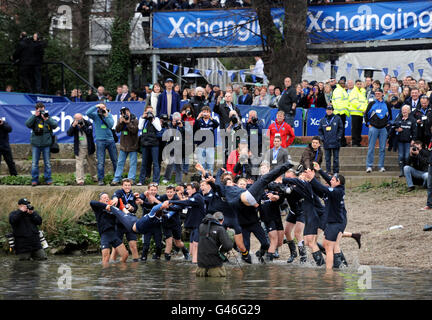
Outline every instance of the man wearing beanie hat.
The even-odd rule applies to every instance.
[[[38,226],[42,224],[42,219],[38,213],[36,212],[28,199],[23,198],[18,201],[18,209],[10,213],[9,217],[9,221],[12,227],[13,232],[13,236],[15,240],[15,251],[18,256],[19,260],[46,260],[47,256],[41,245]]]

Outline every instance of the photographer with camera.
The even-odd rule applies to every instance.
[[[256,156],[260,157],[262,154],[262,132],[264,128],[264,126],[263,121],[258,119],[258,116],[256,111],[254,110],[250,110],[248,116],[248,120],[246,124],[246,130],[249,138],[248,143],[248,148],[251,150],[251,142],[254,143],[257,141],[258,150],[258,154]],[[252,151],[255,151],[254,147],[253,149]]]
[[[235,106],[232,102],[232,94],[228,92],[225,95],[224,99],[224,103],[220,103],[222,99],[218,99],[214,107],[214,112],[218,114],[219,115],[220,123],[220,127],[222,128],[226,128],[230,121],[231,116],[230,113],[231,111],[235,111],[240,119],[241,121],[241,113],[239,108]]]
[[[95,154],[95,145],[93,135],[93,126],[91,122],[83,118],[82,114],[78,113],[74,115],[74,121],[71,125],[67,132],[68,136],[74,136],[74,151],[76,163],[76,183],[81,186],[84,185],[85,176],[84,171],[84,163],[86,159],[88,164],[90,173],[94,181],[97,181],[96,161]]]
[[[39,102],[35,107],[36,111],[25,123],[28,128],[32,129],[31,139],[32,151],[32,166],[31,170],[32,180],[32,186],[35,186],[39,184],[39,161],[41,153],[42,153],[44,164],[44,180],[48,185],[52,185],[50,155],[50,147],[53,141],[52,132],[58,126],[57,122],[53,119],[45,109],[45,105]]]
[[[113,172],[115,172],[117,165],[117,150],[114,136],[115,134],[112,129],[114,125],[114,118],[104,103],[100,103],[88,109],[86,113],[87,116],[94,121],[93,124],[95,129],[97,160],[98,182],[99,186],[105,185],[104,181],[105,171],[105,155],[107,149],[113,166]]]
[[[422,95],[419,100],[420,100],[420,106],[411,112],[416,120],[417,125],[416,132],[416,140],[422,141],[424,147],[428,146],[430,139],[431,141],[432,112],[429,102],[429,97],[425,95]]]
[[[152,105],[147,105],[142,116],[140,117],[139,122],[138,128],[141,132],[140,142],[140,146],[139,146],[142,150],[142,161],[139,179],[139,183],[136,185],[141,185],[145,184],[145,180],[147,173],[147,164],[153,162],[153,182],[158,186],[160,177],[159,152],[159,139],[158,137],[159,133],[162,129],[161,123],[159,118],[154,115],[154,111]]]
[[[203,140],[197,143],[197,155],[198,161],[204,168],[207,171],[211,174],[213,174],[214,164],[214,155],[216,143],[216,131],[219,126],[219,122],[211,117],[211,110],[209,106],[204,106],[198,116],[194,124],[194,133],[200,130],[207,130],[211,132],[212,141]]]
[[[417,140],[411,145],[410,152],[407,164],[404,167],[404,172],[407,184],[407,192],[411,192],[415,189],[413,181],[413,178],[423,179],[423,186],[427,186],[428,170],[430,152],[422,147],[422,141]]]
[[[130,112],[129,108],[123,107],[120,111],[120,118],[115,128],[116,132],[121,132],[120,141],[120,150],[118,158],[117,167],[115,171],[114,178],[110,185],[118,185],[122,177],[124,166],[127,158],[129,155],[130,162],[130,166],[128,174],[128,179],[135,181],[137,164],[138,137],[138,120],[135,115]]]
[[[177,112],[173,114],[171,123],[169,125],[169,129],[176,130],[176,136],[172,136],[169,141],[166,141],[167,144],[177,141],[181,140],[182,154],[182,158],[180,163],[176,163],[176,158],[172,155],[165,155],[165,157],[169,158],[170,163],[167,165],[164,178],[163,183],[168,183],[171,179],[173,171],[175,171],[175,183],[178,185],[182,183],[182,175],[183,171],[182,168],[184,161],[185,155],[184,151],[185,147],[185,128],[181,119],[181,113]]]
[[[5,160],[9,170],[10,175],[12,176],[16,176],[18,175],[15,164],[13,158],[12,153],[9,142],[9,134],[12,130],[12,127],[8,124],[4,118],[0,118],[0,165],[1,163],[1,156],[3,156],[4,160]]]
[[[199,277],[226,277],[226,271],[223,264],[226,260],[221,254],[228,252],[233,248],[233,242],[228,235],[227,232],[223,226],[224,216],[220,211],[213,214],[207,214],[199,227],[199,236],[198,257],[197,261],[198,267],[195,274]]]
[[[9,222],[12,226],[14,241],[15,239],[15,251],[20,261],[21,260],[46,260],[47,256],[45,252],[42,248],[41,243],[38,226],[42,224],[42,219],[38,213],[31,204],[31,202],[25,198],[23,198],[18,201],[18,209],[10,213],[9,218]]]

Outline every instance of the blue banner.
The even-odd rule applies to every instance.
[[[2,105],[0,108],[0,117],[7,121],[11,126],[13,130],[9,135],[10,144],[28,144],[30,141],[31,130],[26,127],[25,123],[35,110],[33,105]],[[87,110],[97,103],[92,102],[87,103],[53,103],[46,107],[46,109],[52,117],[58,122],[58,127],[54,131],[59,143],[73,143],[73,138],[68,136],[66,132],[70,127],[73,121],[74,114],[81,113],[87,119],[85,115]],[[277,109],[265,107],[254,107],[243,105],[239,105],[244,124],[247,120],[247,117],[250,110],[256,110],[259,119],[263,120],[265,130],[276,118]],[[107,107],[113,115],[116,124],[120,113],[120,109],[124,106],[127,105],[131,112],[138,117],[143,114],[145,102],[109,102]],[[302,136],[302,109],[298,109],[296,114],[294,131],[296,136]],[[213,117],[218,120],[218,114],[212,113]]]
[[[307,31],[312,43],[406,39],[421,38],[432,38],[432,20],[431,1],[411,0],[413,1],[393,1],[358,4],[354,3],[338,5],[308,6]],[[239,46],[261,46],[260,29],[255,11],[251,9],[236,9],[234,10],[178,11],[168,12],[155,12],[153,20],[153,47],[158,48],[214,47]],[[280,30],[284,17],[283,8],[273,8],[272,13],[276,25]]]

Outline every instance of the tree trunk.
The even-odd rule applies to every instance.
[[[293,84],[299,83],[302,78],[303,69],[307,61],[307,49],[306,45],[307,39],[306,27],[307,11],[307,1],[303,0],[283,0],[285,17],[283,23],[283,36],[276,27],[271,16],[271,1],[265,0],[253,0],[252,4],[257,13],[261,31],[261,36],[263,44],[263,52],[264,71],[270,82],[276,85],[283,86],[283,81],[285,77],[290,77]]]

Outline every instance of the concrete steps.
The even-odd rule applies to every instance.
[[[385,166],[387,171],[383,173],[378,172],[377,164],[378,162],[378,149],[375,150],[373,173],[365,173],[366,168],[365,163],[367,152],[367,147],[347,147],[340,150],[340,173],[346,176],[347,186],[358,186],[366,183],[379,184],[386,182],[390,182],[395,179],[398,179],[399,171],[397,153],[386,151]],[[75,162],[72,144],[60,144],[60,153],[51,155],[52,173],[75,173]],[[31,145],[11,145],[12,151],[17,169],[19,174],[24,175],[28,175],[31,170]],[[294,162],[298,162],[304,150],[304,146],[301,147],[291,146],[288,150]],[[6,162],[2,161],[0,168],[0,174],[8,174]],[[108,156],[105,165],[106,172],[112,172],[112,166]],[[138,156],[138,175],[142,159]],[[41,158],[40,163],[41,175],[43,172],[43,162]],[[124,172],[128,169],[128,161],[127,161]],[[325,169],[325,159],[322,164],[323,169]],[[194,170],[191,165],[190,172]],[[162,174],[165,172],[163,165]]]

